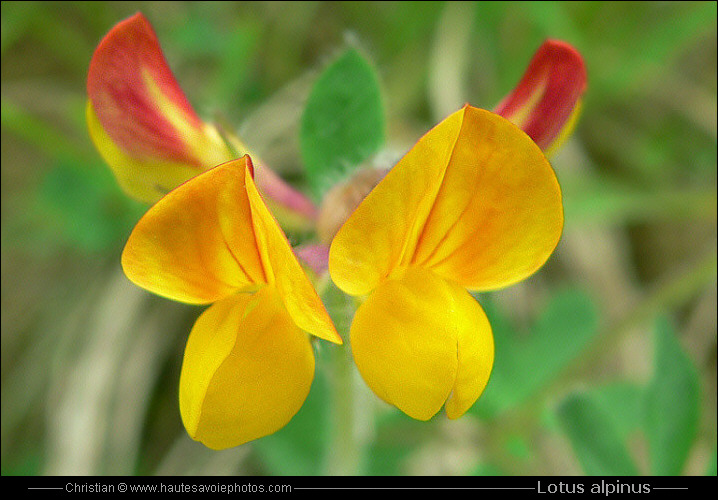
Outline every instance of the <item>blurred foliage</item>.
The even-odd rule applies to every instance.
[[[481,301],[490,319],[495,340],[495,362],[490,384],[482,397],[482,405],[474,405],[473,410],[483,417],[495,418],[500,414],[522,403],[552,379],[584,350],[588,343],[598,332],[597,312],[590,298],[579,290],[557,290],[546,305],[542,307],[541,315],[526,332],[511,327],[509,322],[491,302]]]
[[[2,474],[323,474],[336,472],[343,425],[353,425],[362,443],[353,471],[364,474],[716,474],[716,6],[715,2],[2,2],[2,236]],[[351,168],[386,143],[380,154],[396,159],[435,123],[466,102],[491,109],[514,85],[543,39],[556,37],[574,44],[585,58],[590,82],[577,131],[553,161],[565,198],[566,227],[560,245],[548,264],[530,280],[506,290],[477,296],[489,316],[496,337],[496,364],[486,392],[468,414],[453,422],[440,415],[426,423],[414,421],[380,402],[349,368],[341,350],[317,345],[317,374],[308,400],[290,424],[275,434],[239,448],[215,453],[188,439],[178,418],[177,387],[185,339],[200,310],[156,298],[126,282],[118,260],[127,235],[146,208],[125,197],[90,142],[84,120],[86,70],[97,42],[116,23],[140,9],[153,24],[174,73],[200,115],[222,118],[238,126],[243,140],[289,180],[323,191],[314,162]],[[329,287],[323,298],[344,333],[349,319]],[[351,93],[332,97],[331,71],[337,71]],[[354,403],[353,422],[337,421],[338,405]],[[338,397],[337,379],[355,384],[347,401]],[[317,147],[323,132],[337,149]],[[337,142],[330,126],[347,127]],[[362,95],[372,104],[355,104],[348,98]]]
[[[654,374],[646,390],[645,403],[645,425],[650,454],[651,472],[657,475],[679,475],[682,471],[685,462],[696,434],[700,411],[699,402],[700,390],[698,376],[690,359],[685,356],[672,328],[665,318],[661,318],[656,330],[654,364]]]
[[[571,441],[584,471],[590,475],[617,476],[626,476],[637,475],[637,469],[631,460],[626,448],[620,440],[617,432],[606,412],[601,409],[586,394],[578,394],[569,397],[563,402],[559,410],[559,417],[562,429]]]
[[[569,395],[560,405],[557,411],[560,426],[569,438],[586,474],[627,476],[638,474],[639,470],[627,451],[628,436],[637,431],[645,433],[650,459],[650,473],[654,475],[681,475],[688,453],[694,441],[699,420],[699,381],[694,367],[677,341],[675,332],[663,317],[656,325],[654,367],[654,374],[645,388],[634,384],[620,384]]]

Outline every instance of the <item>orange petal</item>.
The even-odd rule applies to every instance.
[[[143,288],[168,298],[189,303],[210,303],[239,290],[253,290],[267,282],[262,262],[254,235],[254,228],[245,186],[246,157],[216,167],[194,178],[172,191],[151,207],[138,223],[131,234],[122,255],[122,265],[129,279]]]
[[[517,87],[498,105],[494,111],[518,126],[528,134],[548,155],[555,152],[572,130],[580,111],[580,99],[586,88],[587,78],[584,62],[579,52],[569,44],[558,40],[547,40],[534,55]]]
[[[425,222],[412,258],[413,263],[431,269],[441,276],[453,280],[470,289],[485,290],[507,286],[528,277],[543,265],[558,243],[564,223],[560,188],[552,168],[537,146],[520,130],[502,117],[487,111],[467,106],[460,112],[463,116],[462,126],[439,190],[433,202],[432,210]],[[416,169],[427,168],[423,163],[406,167]]]
[[[272,287],[266,287],[252,295],[246,294],[234,295],[213,305],[202,314],[193,327],[186,346],[180,379],[180,409],[184,425],[191,437],[214,449],[233,447],[272,433],[285,426],[301,407],[309,391],[314,373],[314,357],[309,337],[295,325]]]
[[[372,290],[395,269],[408,263],[407,256],[411,258],[415,246],[441,184],[445,169],[449,163],[463,121],[463,110],[451,115],[422,137],[418,142],[365,198],[335,235],[330,248],[329,259],[329,270],[333,281],[345,292],[352,295],[366,295]]]
[[[425,267],[470,289],[490,289],[502,287],[518,281],[533,273],[546,261],[558,242],[563,222],[560,188],[549,163],[534,142],[508,121],[490,112],[466,106],[443,121],[422,138],[363,201],[336,235],[330,249],[329,266],[331,277],[342,290],[353,295],[367,294],[393,273],[412,265]]]
[[[91,60],[87,81],[87,87],[93,121],[89,123],[91,135],[101,153],[115,171],[121,171],[126,157],[150,170],[175,167],[183,171],[172,175],[187,180],[186,171],[193,168],[195,175],[208,167],[230,160],[233,156],[215,128],[199,119],[187,100],[169,68],[152,27],[144,16],[138,13],[116,25],[99,44]],[[151,172],[144,181],[147,185],[137,193],[130,194],[145,200],[147,189],[156,191],[155,200],[163,193],[154,184],[168,191],[177,185]]]
[[[313,286],[297,259],[285,235],[267,208],[259,193],[248,170],[245,175],[247,194],[251,208],[253,226],[268,283],[276,287],[290,315],[298,327],[320,338],[340,344],[342,341]]]

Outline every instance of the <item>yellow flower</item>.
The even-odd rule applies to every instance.
[[[368,296],[358,309],[350,329],[352,354],[365,381],[379,397],[416,419],[428,420],[445,405],[447,417],[458,418],[478,399],[487,384],[493,363],[493,338],[487,317],[468,291],[487,291],[511,285],[531,275],[545,263],[559,241],[564,221],[560,189],[553,170],[538,145],[512,123],[498,115],[466,105],[430,130],[366,197],[335,236],[329,252],[329,274],[340,289],[353,296]]]
[[[582,98],[587,86],[587,75],[582,56],[574,47],[564,41],[548,39],[544,42],[535,53],[516,87],[502,99],[493,112],[504,117],[523,130],[542,150],[549,158],[560,149],[572,132],[580,115]],[[317,220],[317,228],[322,244],[302,247],[298,251],[319,275],[327,270],[328,244],[349,215],[384,174],[385,170],[360,170],[350,179],[332,188],[322,202]]]
[[[265,205],[255,186],[251,160],[246,156],[211,169],[176,188],[158,201],[141,219],[131,234],[122,255],[122,266],[129,279],[145,289],[171,299],[192,304],[212,304],[197,320],[188,339],[181,372],[179,397],[182,420],[191,437],[214,449],[232,447],[272,433],[284,426],[300,408],[308,393],[314,375],[314,357],[308,333],[331,342],[342,343],[322,303],[298,262],[285,236]]]

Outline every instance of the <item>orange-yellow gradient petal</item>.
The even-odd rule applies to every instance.
[[[457,112],[448,117],[423,137],[417,143],[367,196],[337,233],[332,242],[329,255],[329,269],[332,279],[340,289],[351,295],[364,295],[372,290],[395,269],[411,257],[412,253],[441,184],[445,170],[452,156],[455,142],[461,129],[464,112]]]
[[[463,115],[462,125],[440,188],[413,254],[412,263],[434,270],[439,275],[455,281],[468,289],[485,290],[500,288],[517,282],[531,275],[544,264],[558,243],[563,228],[563,213],[560,188],[552,168],[536,144],[524,133],[502,117],[487,111],[467,106],[459,112]],[[406,166],[414,170],[427,168],[424,163]]]
[[[213,302],[239,290],[253,291],[267,282],[262,262],[254,235],[251,213],[245,187],[245,172],[247,168],[248,156],[216,167],[183,184],[158,201],[142,218],[131,233],[122,255],[122,266],[129,279],[139,286],[157,294],[174,300],[197,304]]]
[[[416,419],[428,420],[438,412],[448,399],[447,412],[452,419],[458,417],[479,397],[488,380],[493,360],[493,341],[490,328],[480,307],[466,291],[426,270],[410,268],[406,272],[380,284],[357,311],[351,327],[351,342],[354,359],[364,380],[379,397]]]
[[[105,159],[110,164],[126,189],[145,182],[140,188],[127,193],[144,201],[154,201],[167,191],[176,187],[175,178],[188,179],[188,168],[193,176],[209,167],[232,159],[232,154],[215,127],[200,120],[190,105],[170,70],[153,29],[145,17],[138,13],[113,27],[100,43],[92,57],[87,80],[88,102],[88,123],[93,140]],[[166,178],[158,173],[151,173],[144,178],[140,177],[128,186],[126,179],[131,177],[131,173],[122,173],[125,156],[134,160],[128,168],[133,169],[139,164],[148,169],[168,170],[177,169]],[[154,196],[148,199],[148,192]]]
[[[524,279],[543,265],[556,246],[562,232],[563,216],[560,188],[552,168],[536,144],[524,133],[506,119],[487,111],[466,106],[444,120],[422,138],[363,201],[336,235],[330,249],[329,268],[333,281],[345,292],[354,295],[365,295],[395,272],[410,266],[422,266],[469,289],[485,290],[503,287]]]
[[[248,170],[246,174],[246,190],[251,210],[253,226],[268,283],[276,288],[288,312],[298,327],[316,336],[341,345],[342,341],[320,299],[293,251],[286,237],[264,203]]]
[[[285,426],[301,407],[310,389],[314,373],[314,357],[309,337],[297,327],[287,313],[273,287],[266,287],[253,294],[238,294],[214,304],[202,314],[191,331],[186,348],[180,379],[180,409],[183,422],[190,436],[213,449],[230,448],[270,434]]]

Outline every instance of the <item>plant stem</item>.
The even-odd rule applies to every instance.
[[[354,381],[354,369],[349,350],[345,348],[336,348],[332,354],[332,403],[333,407],[330,446],[328,457],[327,470],[327,475],[359,475],[360,471],[364,445],[361,441],[355,403],[356,387]]]
[[[359,404],[362,393],[362,386],[354,365],[349,344],[349,328],[355,309],[355,302],[331,284],[324,295],[338,330],[344,341],[343,346],[331,346],[330,358],[331,392],[331,423],[329,445],[327,456],[326,471],[327,475],[358,475],[362,473],[368,440],[367,424],[372,424],[370,404]]]

